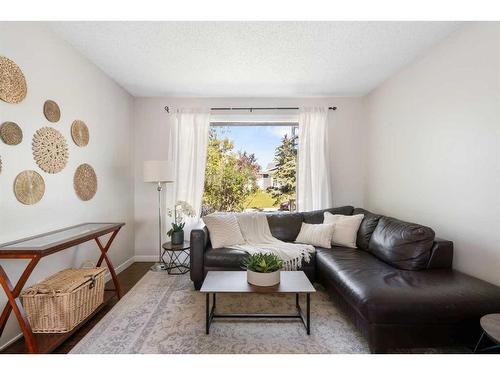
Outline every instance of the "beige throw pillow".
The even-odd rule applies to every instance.
[[[302,223],[301,229],[295,241],[295,242],[300,243],[326,248],[330,248],[335,227],[330,224],[314,224]]]
[[[221,248],[229,246],[238,245],[245,243],[245,241],[242,235],[236,216],[233,214],[211,214],[203,217],[203,220],[208,229],[212,246],[212,248]]]
[[[357,233],[361,223],[364,217],[364,214],[352,215],[335,215],[325,211],[324,216],[324,224],[334,225],[335,230],[334,231],[332,239],[332,245],[342,246],[352,248],[357,248],[356,243]]]

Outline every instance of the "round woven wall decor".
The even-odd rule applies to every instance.
[[[0,55],[0,99],[8,103],[19,103],[26,97],[27,87],[25,78],[19,66],[13,61]]]
[[[44,104],[43,111],[45,116],[48,121],[53,122],[58,122],[60,119],[60,109],[58,105],[55,101],[51,100],[47,100]]]
[[[14,192],[16,197],[18,201],[26,205],[31,205],[36,203],[40,201],[44,195],[45,189],[45,184],[43,179],[41,175],[34,171],[30,170],[27,170],[20,173],[16,178],[14,184]]]
[[[88,164],[82,164],[77,167],[74,176],[74,188],[77,195],[82,201],[87,201],[93,198],[97,191],[97,177],[95,172],[93,168]]]
[[[44,127],[38,130],[37,130],[33,138],[32,146],[34,159],[38,166],[44,171],[48,173],[58,173],[66,166],[68,159],[68,148],[66,140],[60,132],[55,129],[48,127]]]
[[[12,122],[4,122],[0,127],[0,137],[5,144],[10,145],[17,145],[21,142],[23,138],[23,134],[21,129],[16,123]]]
[[[89,133],[88,128],[84,122],[80,120],[74,120],[71,127],[71,132],[72,138],[76,145],[80,147],[84,147],[88,145],[89,141]]]

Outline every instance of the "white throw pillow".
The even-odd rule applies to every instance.
[[[335,226],[330,224],[314,224],[302,223],[301,229],[295,241],[295,242],[300,243],[327,248],[331,248],[332,237],[334,232]]]
[[[335,215],[325,211],[324,216],[324,224],[333,224],[335,228],[332,239],[332,245],[342,246],[352,248],[357,248],[356,243],[357,233],[361,223],[364,217],[364,214],[352,215]]]
[[[229,246],[238,245],[245,243],[236,216],[233,214],[211,214],[202,218],[209,231],[212,248],[221,248]]]

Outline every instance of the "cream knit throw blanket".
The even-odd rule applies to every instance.
[[[310,260],[311,256],[315,251],[315,248],[310,245],[284,242],[272,236],[267,219],[266,215],[262,213],[251,213],[247,214],[236,214],[240,229],[246,244],[229,246],[232,248],[245,251],[250,254],[261,253],[272,253],[281,258],[284,264],[284,270],[296,270],[301,267],[304,260],[307,264]]]

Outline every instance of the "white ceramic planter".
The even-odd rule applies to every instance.
[[[247,271],[247,280],[250,284],[258,286],[271,286],[276,285],[280,283],[280,271],[276,271],[271,273],[260,273],[248,270]]]

